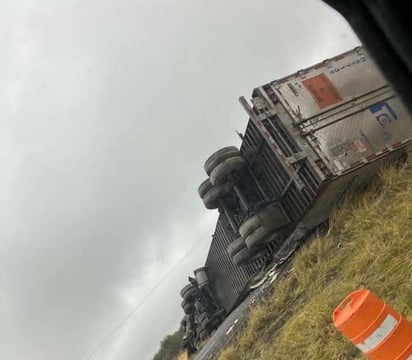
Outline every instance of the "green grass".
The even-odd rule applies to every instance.
[[[364,359],[360,352],[338,332],[334,329],[331,318],[332,313],[337,304],[349,293],[360,288],[368,288],[385,301],[412,321],[412,161],[411,156],[408,163],[397,169],[391,168],[384,170],[368,190],[348,198],[340,209],[333,215],[329,232],[324,236],[316,239],[297,254],[293,262],[290,274],[276,283],[272,294],[251,312],[245,329],[232,344],[220,354],[218,360],[335,360]]]

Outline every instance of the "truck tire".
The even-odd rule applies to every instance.
[[[189,301],[194,298],[192,297],[197,294],[198,290],[193,284],[187,284],[180,292],[180,294],[183,299],[187,301]]]
[[[185,314],[189,315],[193,313],[195,309],[194,304],[193,302],[189,302],[183,299],[181,303],[181,306],[184,311]]]
[[[186,333],[186,328],[187,324],[186,317],[187,313],[184,318],[181,320],[180,324],[180,328],[184,334],[185,331]]]
[[[249,264],[257,260],[266,254],[264,249],[250,249],[246,247],[242,249],[238,252],[238,253],[234,255],[232,259],[233,263],[237,266],[244,266]]]
[[[181,289],[180,294],[181,297],[184,298],[185,293],[191,289],[195,287],[194,285],[189,283],[189,284],[186,285]]]
[[[260,248],[265,245],[266,245],[276,238],[277,234],[277,233],[272,230],[268,230],[266,229],[262,226],[260,226],[246,237],[245,242],[246,245],[248,249]]]
[[[203,198],[208,191],[213,187],[212,183],[211,183],[209,178],[208,178],[201,183],[198,188],[198,193],[200,197],[200,198],[204,199]]]
[[[205,172],[210,176],[210,175],[214,168],[218,165],[223,161],[232,157],[239,156],[240,152],[237,147],[233,146],[229,146],[220,149],[211,155],[206,161],[204,165]]]
[[[247,164],[246,160],[240,156],[236,156],[225,160],[215,167],[211,173],[210,178],[211,183],[216,186],[217,185],[226,183],[229,175],[244,168]]]
[[[239,237],[236,239],[227,246],[227,251],[230,257],[232,257],[243,248],[247,247],[246,246],[243,238],[241,237]]]
[[[255,215],[254,215],[241,224],[239,228],[239,232],[241,236],[245,239],[253,232],[261,226],[261,225],[257,216]]]
[[[231,190],[226,186],[222,185],[218,185],[210,188],[210,190],[205,194],[203,198],[203,202],[206,208],[209,209],[214,209],[218,208],[219,204],[219,200],[229,192]]]
[[[245,221],[241,224],[239,228],[239,232],[245,239],[253,232],[261,226],[264,226],[273,229],[278,228],[284,226],[288,224],[285,217],[280,217],[279,213],[279,209],[276,213],[275,210],[279,208],[274,208],[273,205],[269,205],[256,213],[256,214]]]
[[[187,332],[193,332],[195,329],[195,323],[194,314],[189,314],[191,315],[187,315]]]

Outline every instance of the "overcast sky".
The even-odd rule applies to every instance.
[[[150,360],[163,336],[175,330],[182,316],[179,293],[193,269],[204,263],[217,213],[204,209],[196,192],[198,184],[204,179],[203,162],[214,150],[227,145],[240,145],[234,130],[244,131],[248,119],[237,100],[240,95],[249,95],[255,87],[357,46],[359,42],[341,17],[317,0],[208,0],[1,0],[0,6],[0,360],[84,360],[196,242],[197,247],[116,334],[92,358],[102,360]]]

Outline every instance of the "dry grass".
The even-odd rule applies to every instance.
[[[174,359],[177,360],[189,360],[189,358],[186,352],[182,352]]]
[[[234,343],[220,354],[219,360],[335,360],[364,359],[359,351],[334,329],[331,319],[333,310],[343,297],[357,288],[369,288],[401,313],[412,319],[412,160],[400,169],[385,169],[379,179],[370,189],[347,200],[340,210],[335,213],[332,219],[329,234],[315,240],[295,256],[292,272],[285,278],[277,282],[274,294],[251,312],[247,327]]]

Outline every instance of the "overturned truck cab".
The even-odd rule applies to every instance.
[[[358,47],[347,52],[286,77],[253,89],[250,103],[242,96],[239,101],[248,115],[249,120],[239,148],[230,146],[218,150],[205,161],[204,168],[207,178],[199,187],[198,193],[207,209],[218,209],[219,216],[203,271],[208,280],[209,301],[214,304],[215,312],[229,314],[248,293],[251,279],[269,263],[274,263],[298,247],[313,230],[328,219],[333,209],[347,193],[355,191],[367,185],[384,163],[399,158],[412,138],[412,124],[406,109],[362,47]],[[195,278],[200,285],[205,280]]]

